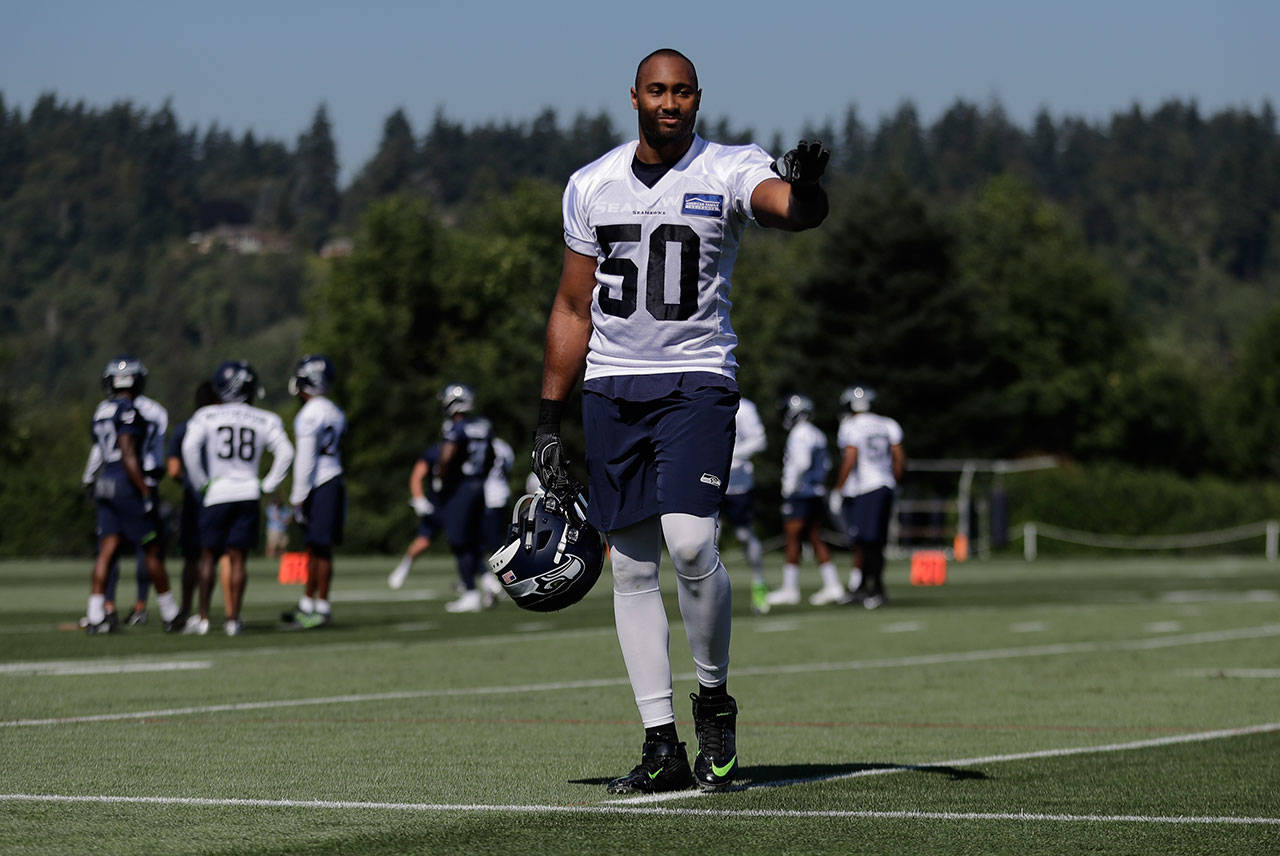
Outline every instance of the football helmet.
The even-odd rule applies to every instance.
[[[213,380],[215,394],[222,403],[246,402],[255,397],[261,398],[265,391],[259,386],[257,374],[248,362],[240,360],[222,362],[215,374]]]
[[[512,600],[522,608],[538,612],[559,610],[577,603],[589,592],[599,578],[603,564],[605,544],[603,536],[585,520],[585,499],[576,491],[569,502],[563,502],[551,494],[539,492],[523,496],[515,505],[506,543],[489,560],[488,565]]]
[[[443,410],[446,417],[451,417],[457,414],[470,412],[474,408],[475,394],[471,387],[463,383],[455,382],[445,386],[439,395],[439,399]]]
[[[790,430],[800,418],[811,418],[814,408],[813,400],[804,395],[794,393],[785,397],[781,402],[782,422],[785,429]]]
[[[334,366],[327,356],[318,354],[304,356],[300,359],[288,384],[289,395],[295,396],[302,392],[317,395],[323,395],[329,392],[334,382],[336,374]]]
[[[869,387],[862,384],[856,384],[848,387],[843,390],[840,397],[840,402],[842,406],[855,413],[869,412],[876,397],[876,392]]]
[[[128,390],[139,395],[143,393],[147,376],[147,370],[139,359],[130,355],[122,355],[114,358],[104,368],[101,379],[104,390],[110,393],[120,390]]]

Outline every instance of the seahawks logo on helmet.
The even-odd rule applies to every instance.
[[[600,576],[604,555],[604,540],[600,533],[585,520],[585,501],[579,493],[568,504],[542,492],[523,496],[515,505],[507,543],[489,559],[489,568],[498,578],[513,601],[522,608],[540,612],[556,611],[577,603],[590,591]]]
[[[840,397],[840,402],[843,407],[855,413],[868,412],[876,398],[876,394],[874,390],[862,384],[856,384],[848,387],[843,391]]]
[[[446,417],[451,417],[457,414],[470,412],[474,408],[475,400],[475,394],[471,387],[463,383],[455,382],[446,385],[439,395],[439,399],[443,410]]]
[[[251,365],[244,361],[226,361],[220,365],[213,378],[214,392],[222,403],[246,402],[255,397],[260,398],[266,393],[259,385],[257,375]]]
[[[147,372],[146,368],[138,358],[128,355],[122,355],[112,359],[104,368],[101,379],[104,389],[109,393],[122,390],[128,390],[136,394],[142,394],[145,387]]]
[[[315,395],[323,395],[329,392],[335,380],[336,372],[332,363],[327,356],[315,354],[305,356],[300,359],[288,384],[289,394],[295,396],[302,392]]]
[[[789,430],[802,418],[808,418],[812,415],[814,408],[813,401],[807,396],[794,393],[785,397],[780,404],[783,426]]]

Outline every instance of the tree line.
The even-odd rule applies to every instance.
[[[90,527],[75,490],[101,364],[119,350],[137,352],[152,369],[152,389],[178,420],[188,413],[191,391],[224,357],[247,357],[260,369],[275,408],[292,414],[283,386],[292,361],[304,350],[325,350],[340,368],[337,396],[351,415],[352,509],[364,548],[390,549],[404,534],[407,466],[438,429],[434,393],[450,379],[471,382],[502,435],[521,448],[531,428],[540,371],[541,335],[563,252],[558,197],[568,173],[624,139],[605,116],[580,115],[563,125],[550,110],[528,121],[463,127],[440,112],[420,135],[400,110],[386,119],[380,146],[347,187],[340,189],[331,125],[323,106],[293,145],[220,130],[183,128],[168,106],[149,112],[123,102],[101,110],[44,96],[25,113],[7,107],[0,94],[0,451],[7,474],[0,502],[0,552],[64,550],[67,526]],[[744,241],[733,292],[742,388],[765,412],[777,452],[782,436],[771,404],[792,389],[815,397],[820,422],[834,432],[838,391],[855,379],[879,388],[884,409],[903,422],[914,455],[1009,457],[1035,452],[1177,473],[1255,479],[1280,475],[1280,142],[1271,105],[1202,115],[1194,103],[1171,101],[1149,112],[1136,107],[1099,122],[1041,113],[1027,130],[1009,121],[999,106],[958,102],[927,126],[909,103],[871,127],[850,107],[838,126],[801,129],[832,144],[832,218],[818,231],[791,237],[756,229]],[[257,228],[283,239],[277,251],[246,255],[222,247],[201,255],[186,236],[221,225]],[[718,118],[701,129],[710,138],[743,143],[755,135]],[[350,256],[324,259],[316,251],[337,235],[354,239]],[[26,512],[33,492],[46,498],[43,515]],[[766,460],[761,471],[767,486],[777,467]],[[775,154],[794,141],[769,140]]]

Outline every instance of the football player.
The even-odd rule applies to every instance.
[[[133,403],[146,421],[147,429],[142,448],[142,463],[145,480],[152,495],[158,498],[157,489],[162,476],[168,418],[167,410],[154,399],[139,393]],[[145,624],[148,618],[146,607],[150,583],[150,577],[146,563],[146,550],[138,547],[135,564],[136,600],[124,623],[129,626]],[[102,464],[101,447],[95,442],[91,447],[82,480],[83,485],[91,489]],[[105,590],[105,607],[108,612],[115,611],[115,595],[119,577],[119,564],[117,560],[112,562]],[[166,537],[164,516],[157,513],[162,553]],[[143,388],[147,370],[139,363],[143,375],[139,379],[139,389]]]
[[[446,604],[446,610],[453,613],[478,612],[492,605],[497,581],[486,571],[484,547],[485,494],[483,484],[494,462],[493,431],[488,420],[474,413],[475,393],[467,384],[449,383],[440,393],[439,400],[446,419],[438,464],[432,478],[433,491],[440,497],[440,513],[446,538],[455,557],[462,593],[457,599]]]
[[[257,544],[260,519],[260,496],[275,490],[287,475],[295,452],[278,415],[248,403],[260,393],[256,371],[244,361],[227,361],[220,365],[213,378],[213,387],[219,403],[198,410],[188,421],[182,445],[182,457],[186,475],[192,487],[203,499],[199,517],[201,556],[199,580],[199,614],[190,616],[182,632],[200,635],[208,633],[210,595],[212,590],[215,559],[224,552],[230,557],[230,576],[227,588],[227,612],[223,631],[232,636],[240,634],[244,628],[240,617],[246,581],[245,553]],[[272,464],[266,476],[259,479],[260,462],[264,449],[272,455]]]
[[[400,589],[404,584],[415,559],[428,548],[441,528],[437,512],[439,498],[431,489],[433,474],[438,467],[440,444],[436,443],[423,452],[415,464],[410,475],[410,504],[418,518],[417,531],[401,560],[389,575],[387,584],[393,589]]]
[[[186,436],[187,420],[175,426],[167,452],[167,470],[169,477],[183,485],[183,500],[180,513],[179,539],[183,560],[180,622],[184,625],[191,612],[193,598],[198,586],[201,552],[199,540],[199,512],[202,502],[200,495],[193,489],[182,464],[182,444]],[[194,395],[194,411],[215,404],[218,400],[211,381],[205,380],[197,386]],[[222,580],[225,591],[227,580]]]
[[[290,497],[295,519],[305,528],[304,545],[308,554],[307,581],[291,623],[299,628],[308,629],[327,625],[332,621],[329,592],[333,569],[332,548],[341,543],[345,513],[345,487],[341,457],[341,440],[347,429],[346,415],[328,396],[334,384],[335,368],[325,355],[309,355],[301,358],[289,383],[289,391],[303,402],[294,422],[296,448]]]
[[[507,507],[511,495],[510,478],[514,464],[514,451],[508,442],[500,438],[494,437],[493,442],[494,462],[484,482],[485,508],[485,551],[491,553],[503,544],[507,533]]]
[[[848,412],[841,421],[837,441],[843,452],[837,480],[842,496],[842,516],[853,547],[853,571],[849,580],[853,601],[869,609],[879,608],[887,601],[883,581],[884,555],[894,491],[906,468],[903,430],[895,419],[871,412],[876,393],[869,387],[859,384],[845,388],[839,401]]]
[[[751,608],[755,614],[766,614],[769,609],[767,585],[764,578],[762,546],[754,530],[755,511],[754,502],[754,466],[751,458],[766,448],[765,430],[754,402],[741,397],[735,421],[735,439],[729,477],[721,507],[721,514],[733,529],[734,535],[741,543],[752,574],[751,593]]]
[[[146,370],[140,360],[130,356],[120,356],[108,363],[102,375],[102,383],[109,396],[95,410],[91,432],[101,461],[101,469],[93,483],[99,539],[99,551],[93,569],[87,613],[86,631],[91,634],[113,632],[118,626],[116,612],[106,612],[106,583],[110,569],[123,543],[145,551],[145,562],[149,577],[155,587],[165,629],[171,631],[179,610],[170,588],[161,547],[156,497],[152,485],[148,484],[144,465],[148,434],[160,431],[159,427],[151,427],[135,402],[145,386]]]
[[[782,586],[768,594],[768,603],[793,605],[800,603],[799,570],[803,541],[808,541],[818,562],[824,586],[809,598],[811,604],[820,605],[848,601],[848,592],[839,580],[838,570],[820,533],[820,526],[825,516],[825,484],[830,472],[827,437],[812,423],[813,403],[806,395],[793,394],[783,399],[783,425],[789,432],[784,450],[781,485],[783,527],[785,539],[785,560]]]
[[[828,201],[819,181],[829,155],[820,145],[803,142],[776,162],[758,146],[728,146],[707,141],[694,133],[701,95],[693,62],[677,51],[663,48],[640,61],[629,97],[638,117],[639,135],[572,174],[563,197],[565,253],[561,278],[548,320],[541,395],[532,466],[548,492],[568,495],[574,486],[565,466],[559,430],[565,401],[585,367],[582,403],[589,489],[588,521],[610,541],[617,634],[645,733],[639,765],[607,786],[614,793],[666,791],[698,785],[709,790],[724,789],[737,774],[736,703],[727,690],[731,612],[730,581],[716,548],[717,512],[729,474],[738,401],[734,334],[728,318],[730,279],[740,237],[750,221],[793,231],[817,226],[827,215]],[[658,568],[664,540],[675,567],[680,607],[700,686],[692,698],[698,752],[692,773],[675,725],[667,619],[658,582]]]

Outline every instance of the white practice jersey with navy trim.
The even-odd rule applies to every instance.
[[[342,475],[341,442],[347,426],[345,414],[338,406],[325,396],[315,395],[303,404],[294,420],[295,451],[290,501],[292,505],[301,505],[314,488]]]
[[[729,323],[730,279],[743,229],[753,217],[749,199],[758,184],[776,176],[769,167],[774,160],[758,145],[726,146],[695,137],[689,151],[650,189],[634,176],[631,165],[639,141],[627,142],[571,175],[563,197],[565,240],[570,250],[598,259],[591,311],[592,326],[584,378],[707,370],[734,378],[737,364],[732,354],[737,339]]]
[[[196,411],[188,421],[182,448],[183,461],[188,481],[194,491],[204,496],[204,505],[259,499],[262,493],[271,493],[282,483],[292,462],[294,451],[281,418],[276,414],[245,403],[224,403],[204,407]],[[259,480],[260,461],[264,450],[272,454],[272,464],[266,476]]]
[[[509,480],[515,461],[515,454],[511,445],[501,438],[493,437],[491,442],[494,456],[494,461],[486,477],[483,488],[486,508],[495,509],[505,508],[511,494]]]
[[[754,469],[751,457],[767,448],[765,430],[756,406],[749,399],[741,398],[735,421],[735,441],[728,484],[726,488],[726,494],[742,494],[752,489],[754,485]]]
[[[892,447],[903,442],[903,430],[893,418],[872,413],[865,412],[846,416],[842,421],[838,430],[837,441],[842,451],[850,446],[858,449],[857,463],[841,488],[842,495],[849,497],[862,495],[882,487],[895,488],[897,483],[893,472]]]
[[[781,491],[783,498],[821,497],[826,494],[825,484],[830,468],[827,440],[823,432],[807,420],[801,420],[796,423],[789,432],[783,456]]]

